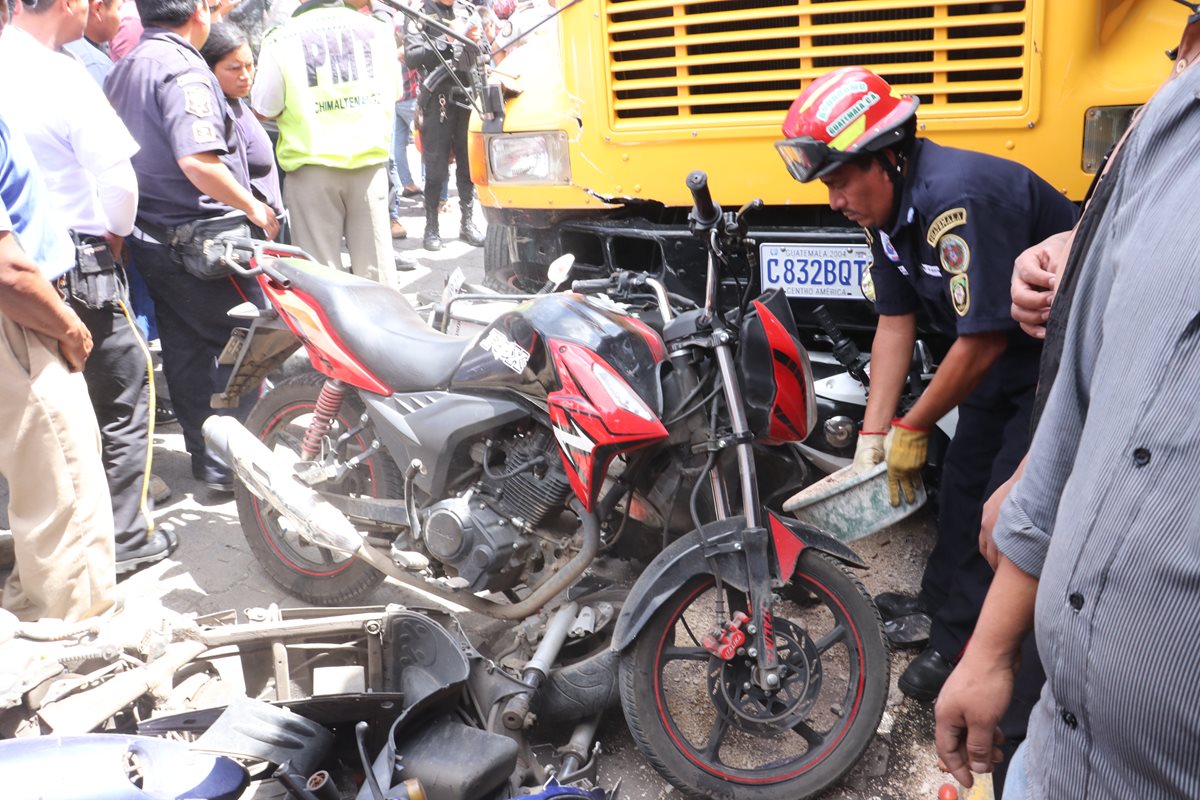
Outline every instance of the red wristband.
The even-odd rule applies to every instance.
[[[874,435],[885,436],[889,432],[885,431],[880,432],[861,430],[859,435]]]
[[[929,433],[932,429],[925,427],[921,427],[905,424],[902,418],[897,417],[892,420],[892,425],[909,431],[921,433]]]

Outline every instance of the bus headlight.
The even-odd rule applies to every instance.
[[[570,164],[567,137],[564,131],[511,134],[495,134],[487,137],[488,168],[489,183],[546,184],[568,184],[570,180]]]

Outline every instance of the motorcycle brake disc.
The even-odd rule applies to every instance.
[[[720,662],[720,669],[709,669],[707,678],[709,693],[719,713],[727,716],[735,726],[748,732],[760,734],[790,729],[808,718],[820,693],[823,674],[820,654],[803,628],[782,617],[775,617],[774,629],[780,668],[780,687],[772,691],[763,690],[752,680],[757,668],[756,659],[740,655],[728,661]]]

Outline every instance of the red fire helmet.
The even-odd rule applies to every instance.
[[[843,67],[830,72],[809,84],[791,105],[782,128],[785,139],[775,144],[791,175],[798,181],[805,183],[827,174],[859,153],[875,152],[902,141],[906,135],[906,124],[915,114],[919,101],[915,96],[898,94],[884,79],[864,67]]]

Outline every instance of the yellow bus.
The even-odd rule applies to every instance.
[[[781,285],[792,297],[858,301],[864,328],[874,324],[856,280],[830,295],[827,288],[785,284],[767,268],[772,253],[815,247],[869,260],[862,232],[828,209],[821,184],[801,185],[790,178],[773,147],[786,111],[806,83],[835,66],[867,65],[903,92],[920,96],[918,134],[943,144],[990,153],[1024,163],[1075,201],[1082,198],[1107,149],[1173,66],[1165,52],[1177,43],[1188,9],[1173,0],[575,0],[499,65],[508,95],[502,120],[472,121],[471,166],[488,223],[485,263],[488,281],[526,288],[542,285],[547,264],[563,251],[575,254],[578,278],[623,269],[655,270],[687,289],[703,278],[703,250],[687,231],[686,216],[691,201],[683,179],[694,169],[705,170],[714,198],[728,210],[760,197],[766,206],[749,219],[758,246],[762,287]]]

